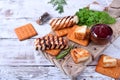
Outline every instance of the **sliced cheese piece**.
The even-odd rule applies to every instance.
[[[72,49],[71,51],[71,55],[75,63],[77,63],[85,61],[88,59],[89,59],[90,55],[90,53],[86,50],[82,48],[75,48],[77,49]]]
[[[79,20],[78,16],[74,16],[73,20],[76,24],[80,21]]]
[[[87,26],[79,26],[75,29],[74,34],[76,39],[83,39],[81,40],[85,39],[87,31]]]
[[[116,67],[117,63],[117,59],[107,56],[104,56],[103,59],[103,67]]]

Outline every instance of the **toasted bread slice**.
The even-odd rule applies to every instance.
[[[61,50],[59,49],[55,49],[51,50],[45,50],[45,52],[53,56],[54,56],[58,55]]]
[[[71,51],[71,55],[75,63],[77,63],[85,61],[90,57],[90,53],[86,50],[81,48],[75,48],[77,49],[72,49]]]
[[[79,26],[75,25],[73,27],[69,32],[67,36],[68,39],[83,46],[87,46],[89,43],[89,34],[88,36],[89,32],[88,34],[89,30],[87,32],[86,38],[83,40],[76,39],[74,33],[75,29]]]
[[[78,26],[75,30],[74,32],[75,38],[80,40],[81,38],[82,40],[86,38],[87,30],[87,26]]]
[[[109,56],[104,56],[103,59],[103,67],[116,67],[117,65],[117,59],[113,58]]]

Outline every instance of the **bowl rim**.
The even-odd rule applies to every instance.
[[[101,24],[103,25],[106,25],[111,31],[111,35],[110,35],[105,38],[96,37],[96,35],[95,37],[96,33],[94,33],[92,29],[95,27],[97,26],[95,25],[102,25],[100,24],[96,24],[92,26],[90,30],[90,35],[91,33],[90,37],[92,34],[92,37],[99,39],[107,39],[111,38],[113,34],[113,30],[112,29],[109,25],[105,24]]]

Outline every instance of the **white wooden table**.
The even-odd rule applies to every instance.
[[[0,80],[70,80],[69,78],[60,71],[52,64],[41,55],[38,54],[35,50],[33,46],[34,39],[37,37],[41,37],[46,34],[50,32],[50,26],[47,24],[41,26],[35,23],[36,19],[38,19],[40,15],[47,11],[48,12],[53,16],[51,17],[57,17],[70,15],[74,15],[75,12],[80,8],[84,7],[89,4],[93,2],[95,0],[67,0],[68,4],[68,6],[65,6],[65,12],[62,14],[58,14],[54,9],[51,4],[47,4],[47,2],[50,0],[0,0]],[[15,28],[23,25],[28,23],[32,23],[37,31],[38,32],[38,36],[36,36],[30,39],[28,39],[24,41],[19,41],[14,31]],[[97,60],[91,64],[84,70],[82,74],[79,75],[77,79],[80,80],[115,80],[111,78],[100,74],[95,72],[95,65],[97,64]],[[113,47],[119,51],[120,47],[120,45],[116,45],[119,43],[120,39],[118,41],[113,44],[117,46],[118,47]]]

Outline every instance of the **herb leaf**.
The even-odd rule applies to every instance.
[[[56,9],[54,9],[60,13],[63,13],[64,11],[64,10],[63,6],[67,4],[65,0],[52,0],[49,2],[47,2],[53,5],[53,7],[56,7]]]
[[[82,8],[84,9],[79,9],[78,13],[77,11],[76,14],[78,16],[79,20],[78,25],[83,25],[92,26],[92,25],[101,23],[102,25],[102,23],[105,24],[112,24],[116,22],[115,18],[112,18],[107,12],[101,11],[103,12],[90,10],[87,8]]]

